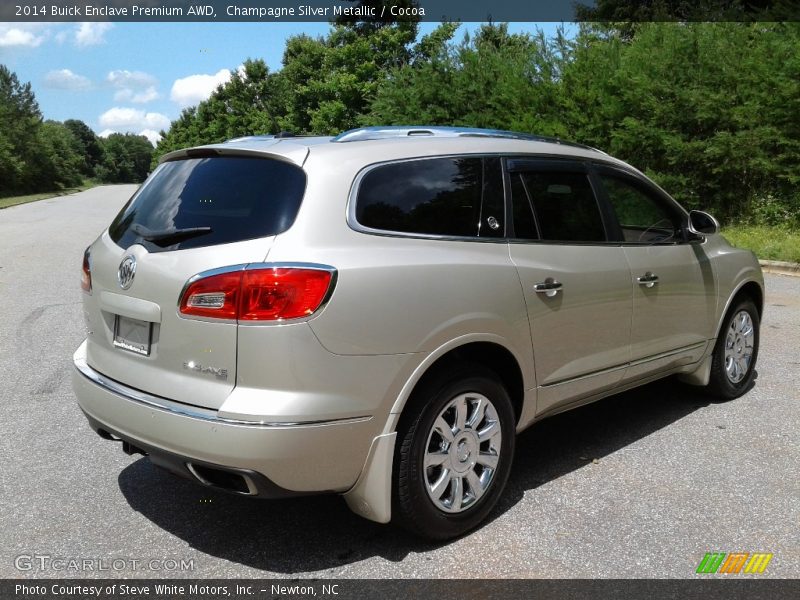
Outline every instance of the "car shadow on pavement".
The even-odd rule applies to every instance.
[[[119,487],[130,506],[164,530],[181,539],[200,552],[249,567],[282,574],[298,574],[329,569],[339,572],[341,567],[376,556],[392,561],[401,561],[410,553],[424,553],[441,546],[426,543],[395,527],[372,523],[351,513],[342,499],[336,496],[316,496],[283,500],[263,501],[240,497],[204,488],[166,473],[142,458],[123,470],[118,479]],[[679,420],[711,402],[700,390],[666,379],[542,421],[518,437],[515,461],[507,488],[485,526],[518,503],[525,493],[598,460]],[[198,561],[198,576],[202,576],[202,561]]]

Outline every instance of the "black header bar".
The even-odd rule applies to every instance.
[[[74,22],[91,21],[144,22],[282,22],[339,21],[345,20],[394,22],[403,20],[481,22],[642,21],[796,21],[800,15],[800,0],[693,0],[653,0],[646,2],[638,0],[67,0],[3,0],[0,4],[0,22]]]

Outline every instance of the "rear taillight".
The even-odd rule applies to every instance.
[[[81,287],[86,293],[91,293],[92,289],[90,257],[90,247],[87,247],[84,253],[83,260],[81,278]]]
[[[306,317],[317,311],[329,293],[332,285],[334,269],[329,268],[277,267],[251,268],[202,276],[188,285],[180,300],[180,314],[191,316],[246,321],[272,321]]]
[[[223,273],[202,278],[190,284],[186,290],[181,300],[180,310],[183,314],[197,316],[226,319],[236,319],[238,315],[238,303],[240,295],[241,280],[243,271],[234,271],[236,272]]]
[[[332,277],[331,272],[326,270],[295,268],[273,268],[244,270],[242,280],[239,320],[251,321],[290,319],[312,315],[322,303],[328,291]]]

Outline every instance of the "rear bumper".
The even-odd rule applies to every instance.
[[[268,423],[219,418],[216,411],[191,406],[152,396],[104,377],[86,364],[85,342],[74,354],[73,386],[79,405],[95,431],[108,433],[148,453],[155,463],[181,475],[206,483],[215,478],[202,476],[204,467],[243,476],[247,489],[239,493],[268,497],[327,492],[343,492],[354,486],[364,464],[375,433],[375,424],[371,416],[312,422]]]
[[[247,469],[240,469],[209,463],[185,456],[170,453],[160,448],[150,446],[118,432],[84,412],[92,429],[105,439],[121,442],[126,453],[131,454],[142,454],[148,456],[152,463],[180,477],[211,487],[235,494],[253,496],[266,499],[276,499],[304,495],[302,492],[295,492],[281,488],[260,473]]]

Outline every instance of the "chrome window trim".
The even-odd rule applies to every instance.
[[[565,241],[539,240],[520,238],[511,238],[505,241],[510,244],[546,245],[549,246],[583,246],[606,247],[620,247],[624,245],[621,242],[613,241],[605,241],[601,242],[595,241]]]
[[[529,242],[515,238],[509,238],[507,228],[509,217],[509,200],[510,190],[506,188],[505,175],[508,170],[506,165],[509,160],[559,161],[570,161],[583,164],[587,174],[592,163],[605,166],[619,167],[616,163],[605,161],[600,157],[567,156],[556,154],[526,154],[503,152],[468,152],[413,156],[376,162],[363,167],[356,175],[349,191],[346,209],[346,221],[349,228],[359,233],[385,237],[441,241],[483,243]],[[504,220],[505,236],[493,238],[472,236],[455,236],[415,233],[371,228],[358,222],[356,215],[357,196],[364,177],[374,169],[387,165],[408,162],[444,158],[500,158],[504,176],[504,194],[506,202]],[[593,242],[591,245],[607,245],[613,242]]]
[[[107,391],[128,400],[156,410],[180,416],[216,423],[222,425],[231,425],[261,428],[275,428],[298,427],[321,426],[361,422],[371,420],[372,416],[362,416],[323,420],[283,422],[231,419],[218,416],[218,411],[181,403],[132,388],[107,377],[91,368],[83,357],[74,360],[74,366],[83,377]]]

